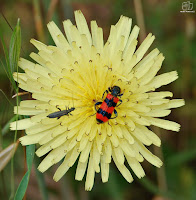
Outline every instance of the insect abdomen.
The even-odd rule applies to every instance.
[[[58,118],[66,114],[63,113],[63,111],[57,111],[59,112],[55,112],[48,115],[47,117],[52,118]]]
[[[67,115],[74,110],[76,109],[73,107],[72,108],[65,110],[55,112],[48,115],[47,117],[52,118],[58,118],[58,119],[63,116],[66,115]]]
[[[110,119],[113,112],[117,103],[119,100],[118,98],[113,96],[114,95],[108,94],[106,97],[106,98],[102,103],[100,107],[97,112],[96,117],[96,118],[99,123],[103,123],[108,121]]]

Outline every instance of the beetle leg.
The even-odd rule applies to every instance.
[[[118,95],[120,98],[124,93],[124,92]]]
[[[122,100],[120,98],[119,100],[120,102],[116,107],[120,106],[122,104]]]
[[[109,93],[108,90],[105,90],[102,96],[102,100],[106,92],[108,94]]]
[[[56,107],[60,112],[61,110],[58,106],[60,105],[56,105]]]
[[[123,95],[125,90],[124,89],[123,93],[122,93],[117,96],[122,96]]]
[[[89,116],[89,117],[93,116],[97,113],[95,113]]]
[[[115,119],[118,115],[117,111],[114,109],[114,111],[115,117],[109,119]]]
[[[97,106],[103,103],[101,102],[97,102],[95,105],[95,109],[97,112],[98,110],[96,107]]]

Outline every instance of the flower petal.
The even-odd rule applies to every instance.
[[[75,18],[78,30],[79,30],[80,34],[85,34],[89,43],[90,47],[92,45],[92,41],[91,36],[86,20],[84,16],[80,10],[74,12],[75,16]]]

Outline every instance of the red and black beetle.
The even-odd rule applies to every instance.
[[[102,123],[106,122],[110,119],[113,119],[117,117],[118,115],[116,109],[115,111],[115,107],[118,107],[122,102],[122,100],[117,97],[120,97],[124,94],[120,92],[122,91],[121,90],[119,86],[112,86],[114,87],[109,87],[103,94],[102,98],[103,98],[105,93],[107,93],[107,95],[104,101],[102,102],[97,102],[95,105],[95,110],[97,111],[96,115],[96,119],[98,123]],[[101,104],[100,108],[97,110],[96,106]],[[111,118],[113,111],[115,115],[115,117]],[[117,105],[118,102],[120,102],[121,103]]]

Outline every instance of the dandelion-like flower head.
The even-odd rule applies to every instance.
[[[151,125],[157,126],[168,130],[179,131],[180,125],[174,122],[157,118],[169,115],[172,109],[184,105],[183,99],[167,99],[174,95],[170,92],[154,92],[157,88],[170,83],[179,78],[176,71],[158,75],[157,74],[165,57],[156,49],[152,50],[148,55],[143,57],[155,38],[151,32],[136,50],[139,27],[135,26],[131,29],[132,19],[122,16],[116,25],[112,25],[108,41],[104,44],[102,30],[95,21],[91,21],[91,34],[81,11],[75,11],[76,27],[69,19],[63,22],[66,38],[53,22],[48,23],[48,28],[56,46],[48,46],[32,38],[31,43],[39,50],[38,54],[32,52],[30,56],[36,63],[20,58],[19,67],[23,69],[25,73],[14,73],[15,80],[19,83],[21,89],[31,92],[33,100],[21,101],[20,106],[14,110],[16,114],[32,116],[30,118],[24,119],[11,123],[11,129],[25,130],[27,135],[19,139],[23,145],[40,143],[40,147],[35,153],[40,157],[48,153],[37,169],[43,172],[53,165],[64,159],[54,175],[54,180],[58,181],[78,159],[75,180],[82,180],[87,170],[85,190],[91,190],[93,186],[95,173],[101,172],[102,181],[107,183],[109,176],[109,166],[113,160],[118,169],[128,182],[134,181],[128,167],[125,164],[125,160],[136,175],[140,178],[146,175],[140,163],[145,159],[158,168],[163,162],[145,147],[153,144],[160,147],[161,142],[158,136],[147,127]],[[115,108],[118,114],[116,118],[101,124],[97,124],[95,104],[103,101],[102,96],[105,91],[114,86],[118,86],[124,94],[120,97],[122,104]],[[67,109],[74,106],[73,111],[58,118],[47,117],[52,113]]]

